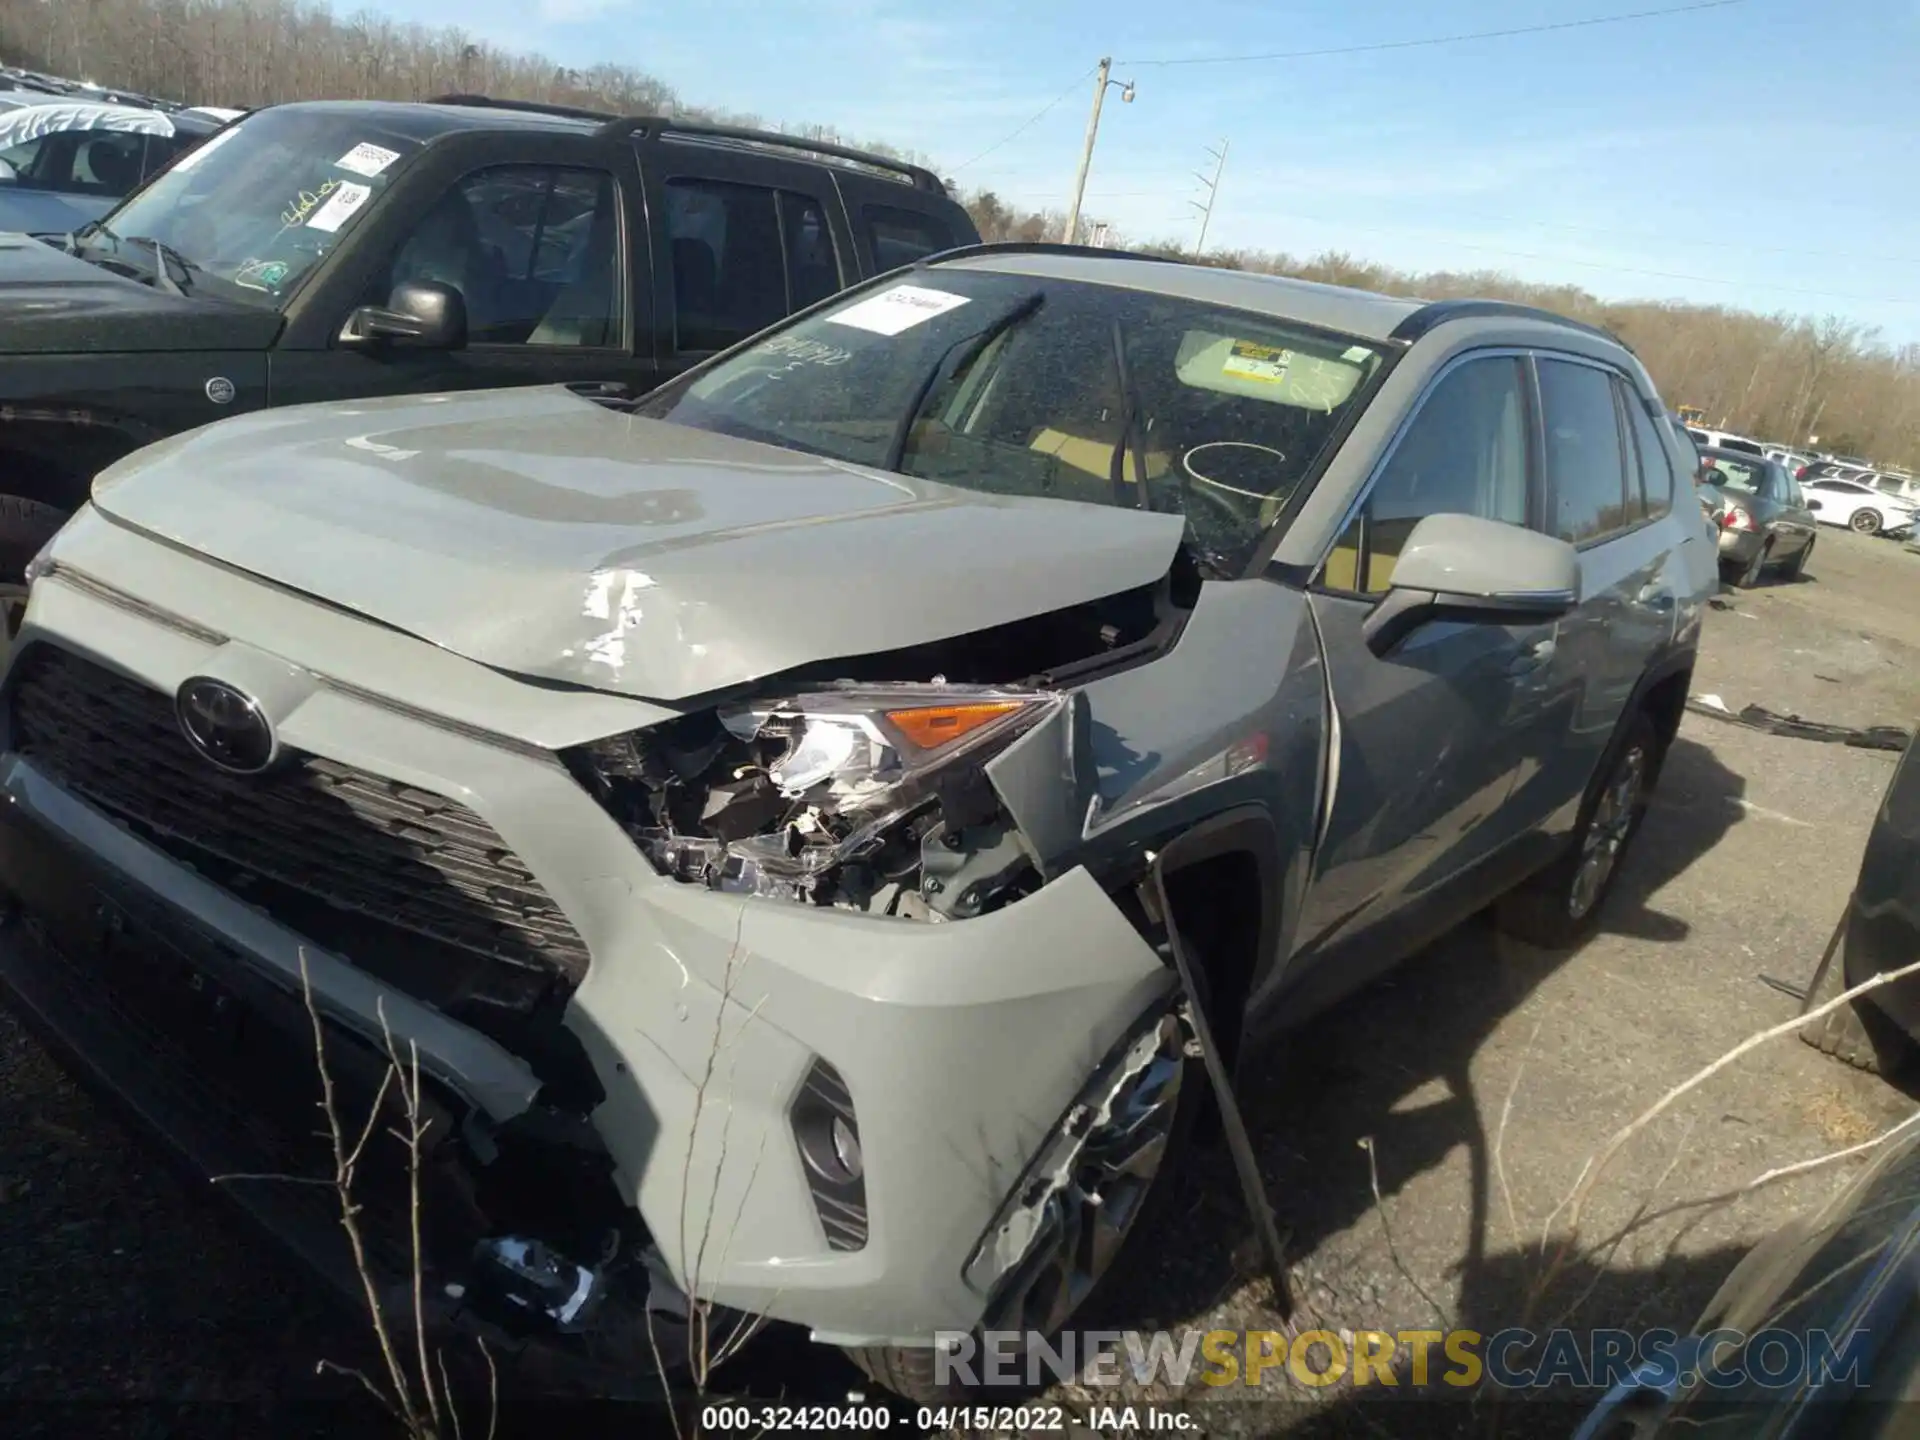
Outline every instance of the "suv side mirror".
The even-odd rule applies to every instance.
[[[1396,560],[1390,587],[1363,622],[1363,636],[1374,655],[1386,656],[1419,626],[1436,619],[1514,623],[1549,620],[1567,614],[1579,600],[1578,554],[1568,542],[1511,524],[1463,514],[1435,514],[1417,522]]]
[[[393,288],[387,307],[363,306],[352,311],[339,335],[340,344],[366,347],[383,346],[425,350],[459,350],[467,344],[467,314],[463,296],[457,288],[443,282],[409,281]]]

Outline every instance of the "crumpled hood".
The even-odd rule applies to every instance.
[[[657,700],[682,700],[806,664],[947,638],[1151,583],[1171,565],[1183,530],[1179,517],[1065,502],[993,497],[611,411],[556,386],[296,407],[234,418],[136,453],[96,480],[94,502],[109,515],[233,566],[342,606],[500,670]]]
[[[133,278],[111,272],[25,234],[0,234],[0,356],[30,354],[244,351],[267,350],[279,333],[283,318],[272,310],[223,302],[198,295],[174,296]]]

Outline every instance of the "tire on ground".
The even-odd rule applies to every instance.
[[[1638,830],[1654,780],[1659,772],[1663,746],[1657,729],[1645,709],[1638,709],[1628,720],[1591,781],[1564,854],[1544,870],[1494,903],[1494,925],[1502,932],[1545,949],[1566,949],[1587,937],[1596,926]],[[1646,772],[1632,821],[1614,864],[1592,905],[1579,918],[1569,913],[1570,892],[1581,862],[1582,844],[1604,791],[1624,760],[1637,744],[1644,748]]]
[[[1855,999],[1804,1025],[1798,1033],[1806,1044],[1853,1067],[1877,1075],[1895,1075],[1909,1067],[1920,1054],[1920,1047],[1869,1000]],[[1835,953],[1808,999],[1809,1007],[1816,1007],[1837,998],[1845,990],[1843,950]]]

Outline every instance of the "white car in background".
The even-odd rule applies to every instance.
[[[0,97],[0,232],[68,233],[106,214],[143,181],[221,126],[211,118],[125,105],[14,92]]]
[[[1803,482],[1802,487],[1810,508],[1821,523],[1844,526],[1858,533],[1900,535],[1912,529],[1919,503],[1854,480],[1825,477]]]

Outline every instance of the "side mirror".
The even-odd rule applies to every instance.
[[[1426,516],[1415,525],[1394,565],[1391,587],[1363,621],[1363,635],[1372,653],[1385,657],[1418,627],[1432,620],[1445,619],[1507,624],[1550,620],[1568,613],[1578,601],[1580,584],[1577,552],[1567,542],[1510,524],[1460,513]]]
[[[467,314],[463,296],[457,288],[443,282],[409,281],[395,287],[386,307],[362,306],[351,312],[338,337],[341,344],[366,347],[384,346],[423,350],[459,350],[467,344]]]

